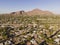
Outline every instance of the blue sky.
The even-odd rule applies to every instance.
[[[7,13],[15,11],[23,10],[27,10],[25,11],[30,10],[37,8],[41,9],[42,10],[48,10],[52,12],[54,12],[58,14],[60,14],[60,0],[0,0],[0,13]]]

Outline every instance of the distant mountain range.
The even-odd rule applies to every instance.
[[[16,14],[20,15],[22,14],[29,15],[55,15],[53,13],[49,11],[45,11],[38,9],[33,9],[32,11],[28,11],[26,12],[23,10],[15,12],[9,13],[11,14],[18,15]]]

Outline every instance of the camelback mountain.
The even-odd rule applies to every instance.
[[[31,11],[28,11],[27,14],[30,15],[53,15],[53,13],[49,11],[44,11],[39,9],[35,9]]]
[[[38,9],[32,9],[34,10],[25,12],[24,10],[15,12],[10,13],[12,14],[21,15],[21,14],[30,15],[53,15],[53,13],[49,11],[45,11]]]

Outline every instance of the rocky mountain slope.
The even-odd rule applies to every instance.
[[[23,14],[28,15],[55,15],[53,13],[49,11],[45,11],[38,9],[33,9],[33,10],[25,12],[24,10],[15,12],[13,12],[10,14],[19,15]]]
[[[33,9],[32,11],[28,11],[27,14],[30,15],[53,15],[53,13],[49,11],[45,11],[38,9]]]

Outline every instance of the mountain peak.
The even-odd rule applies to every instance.
[[[33,11],[43,11],[37,8],[32,10]]]
[[[41,10],[37,8],[35,9],[31,10],[33,11],[28,11],[27,14],[30,15],[53,15],[53,13],[49,11],[47,11]]]
[[[37,8],[30,11],[26,12],[24,10],[15,12],[10,13],[16,15],[22,15],[22,14],[26,15],[24,14],[29,15],[53,15],[53,13],[49,11],[44,11]]]

